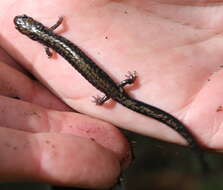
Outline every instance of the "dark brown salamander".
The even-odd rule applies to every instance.
[[[201,159],[202,152],[196,140],[191,133],[185,126],[185,125],[173,116],[166,112],[160,109],[137,100],[132,98],[127,94],[123,88],[127,84],[131,84],[136,78],[135,74],[130,74],[127,79],[120,83],[121,84],[116,84],[109,75],[105,72],[98,66],[79,48],[67,39],[57,34],[53,33],[53,30],[59,26],[63,19],[61,19],[53,26],[49,28],[45,26],[31,17],[24,15],[14,17],[14,22],[18,30],[33,40],[37,41],[46,46],[47,48],[47,53],[50,57],[50,52],[48,48],[51,48],[61,55],[64,58],[87,80],[96,88],[106,95],[102,98],[95,97],[97,104],[102,104],[110,98],[114,100],[133,111],[137,112],[144,115],[155,119],[167,125],[177,131],[181,136],[185,138],[188,143],[190,147],[198,151]]]

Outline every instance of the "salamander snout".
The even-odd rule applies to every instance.
[[[24,28],[27,26],[27,22],[30,18],[28,16],[24,15],[19,15],[21,16],[16,16],[14,19],[14,23],[17,29]]]
[[[36,40],[38,31],[40,31],[43,27],[44,26],[40,24],[40,23],[36,21],[32,18],[26,15],[19,15],[21,16],[16,16],[14,19],[14,23],[17,30],[31,38],[31,39]]]

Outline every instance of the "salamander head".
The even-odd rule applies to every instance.
[[[32,18],[26,15],[19,15],[21,16],[16,16],[14,19],[14,23],[16,27],[16,29],[20,31],[21,33],[26,35],[31,38],[31,39],[36,40],[38,32],[45,27],[43,25],[36,21]]]

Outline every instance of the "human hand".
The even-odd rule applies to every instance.
[[[173,142],[186,143],[178,134],[164,125],[125,108],[117,104],[101,106],[96,106],[91,103],[91,96],[99,93],[65,61],[59,56],[54,59],[47,59],[42,46],[18,33],[14,28],[12,21],[15,15],[28,14],[48,26],[54,25],[59,16],[64,16],[65,20],[63,27],[57,31],[75,43],[91,57],[108,73],[117,81],[121,81],[127,71],[137,71],[139,78],[138,82],[130,92],[135,98],[158,107],[174,115],[186,124],[203,146],[222,151],[222,131],[220,127],[222,115],[221,106],[222,102],[221,97],[223,90],[221,90],[220,81],[222,73],[221,68],[221,25],[218,19],[222,17],[222,7],[216,4],[214,14],[211,14],[214,6],[209,6],[214,1],[206,1],[202,5],[202,1],[172,1],[168,0],[154,1],[84,1],[74,0],[69,1],[56,0],[52,1],[41,1],[35,2],[23,1],[6,12],[11,5],[9,1],[3,1],[2,5],[1,21],[4,27],[0,33],[7,41],[1,45],[27,68],[31,71],[46,85],[64,101],[72,107],[79,111],[105,120],[132,131]],[[211,97],[213,102],[207,101]]]
[[[46,89],[37,81],[33,80],[27,76],[27,72],[14,61],[0,48],[0,107],[1,113],[0,126],[0,152],[2,153],[0,157],[0,182],[25,181],[33,181],[57,185],[97,188],[102,188],[109,187],[116,182],[121,170],[129,164],[130,160],[129,147],[127,141],[117,129],[110,124],[76,113],[72,113],[70,108],[63,103]]]

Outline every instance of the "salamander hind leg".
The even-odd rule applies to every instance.
[[[126,79],[122,81],[117,85],[121,88],[122,88],[127,85],[129,84],[133,84],[135,81],[137,77],[136,72],[137,71],[132,72],[128,72],[128,74],[124,76],[126,76]]]
[[[101,105],[105,103],[106,101],[110,99],[110,97],[106,96],[101,97],[99,96],[93,96],[93,102],[97,105]]]
[[[53,31],[59,27],[62,23],[63,21],[63,17],[59,17],[58,21],[52,26],[48,29],[52,31]],[[53,54],[53,53],[50,49],[50,48],[46,46],[45,49],[46,55],[47,53],[48,58],[51,58]]]
[[[132,72],[128,72],[128,74],[124,76],[126,76],[126,79],[120,82],[117,86],[120,87],[121,91],[123,88],[123,87],[129,84],[130,84],[134,83],[137,77],[136,72],[136,71]],[[110,99],[110,97],[105,95],[105,96],[102,97],[98,96],[93,96],[93,102],[97,105],[103,105],[106,101]]]

